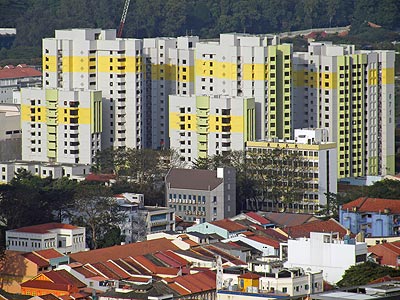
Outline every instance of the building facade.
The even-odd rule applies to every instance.
[[[367,255],[367,244],[364,242],[357,242],[348,236],[341,240],[336,233],[310,232],[310,238],[289,239],[287,243],[288,251],[287,261],[284,266],[289,268],[296,267],[300,267],[306,270],[317,271],[323,270],[323,275],[325,280],[331,283],[335,283],[339,281],[346,270],[351,266],[365,262]]]
[[[57,179],[62,177],[66,177],[72,180],[79,181],[84,180],[86,175],[90,173],[90,166],[85,164],[65,164],[49,163],[26,161],[11,161],[7,162],[0,162],[0,184],[7,184],[14,178],[15,174],[22,170],[26,170],[32,174],[40,177],[45,178],[49,177],[53,179]]]
[[[341,206],[339,210],[339,219],[341,224],[353,233],[357,233],[363,231],[366,237],[381,237],[400,236],[400,209],[399,200],[375,198],[362,197]]]
[[[150,234],[168,231],[175,231],[175,214],[174,209],[170,207],[152,206],[144,206],[144,194],[124,193],[114,196],[121,210],[125,212],[125,220],[120,225],[121,233],[125,238],[125,243],[132,243],[138,241],[144,240],[148,234]]]
[[[28,66],[24,64],[21,64],[16,66],[10,65],[4,66],[2,69],[0,66],[0,103],[17,104],[21,104],[14,99],[13,92],[19,90],[24,87],[34,87],[41,86],[42,80],[42,73],[38,70],[34,68]]]
[[[102,142],[101,138],[102,128],[102,99],[101,92],[86,90],[88,91],[55,89],[34,89],[22,89],[21,119],[22,135],[22,159],[28,161],[48,162],[74,164],[91,164],[95,155],[101,148]]]
[[[142,106],[144,77],[143,60],[143,41],[136,39],[116,39],[116,30],[86,29],[73,29],[69,30],[55,30],[55,38],[44,38],[43,43],[43,88],[48,89],[60,89],[67,90],[82,89],[86,91],[101,91],[101,101],[102,121],[104,129],[101,133],[103,149],[111,147],[122,147],[139,148],[143,147],[141,139],[143,134],[142,117]]]
[[[7,249],[17,251],[28,252],[54,248],[58,251],[65,254],[79,252],[85,250],[86,238],[84,227],[79,227],[67,224],[55,223],[44,224],[31,226],[6,231],[6,241]]]
[[[294,116],[294,127],[326,128],[329,133],[329,141],[336,142],[338,149],[338,178],[393,174],[394,168],[394,52],[377,50],[367,51],[356,51],[354,45],[334,45],[330,42],[316,42],[310,44],[307,52],[296,52],[293,56],[293,87],[294,91],[293,106],[296,112]]]
[[[274,185],[278,184],[287,185],[287,180],[294,185],[293,180],[297,180],[303,186],[299,187],[300,194],[294,203],[289,203],[289,209],[307,211],[313,212],[319,210],[319,206],[326,206],[327,202],[327,193],[337,193],[337,175],[336,162],[337,156],[336,143],[328,142],[325,136],[326,130],[312,130],[308,129],[300,130],[295,129],[295,140],[284,140],[272,139],[265,141],[250,141],[246,143],[247,156],[250,162],[248,167],[255,166],[259,166],[257,160],[269,157],[274,151],[282,151],[283,155],[274,156],[275,161],[267,162],[265,168],[259,171],[263,172],[269,168],[273,168],[273,172],[281,172],[273,179]],[[267,190],[262,202],[257,204],[257,209],[262,209],[271,210],[275,204],[274,202],[272,190]],[[282,159],[288,159],[293,156],[295,160],[292,167],[285,168]],[[282,177],[285,178],[286,174],[288,176],[286,180],[280,181],[275,179]],[[289,199],[277,199],[282,201]],[[256,170],[250,170],[254,172],[259,172]],[[297,163],[299,167],[294,167]]]
[[[394,174],[394,51],[356,51],[354,45],[334,45],[329,42],[311,43],[307,52],[294,52],[291,44],[280,44],[279,39],[274,35],[221,34],[218,40],[201,40],[195,36],[171,38],[125,39],[116,38],[115,30],[87,29],[56,30],[54,38],[44,38],[43,43],[43,91],[58,90],[64,92],[96,93],[101,90],[101,131],[96,131],[101,137],[100,148],[118,147],[163,149],[170,147],[178,150],[183,160],[191,162],[197,158],[243,148],[244,142],[271,139],[294,139],[294,130],[301,128],[325,128],[328,132],[328,141],[337,144],[337,166],[338,178]],[[39,116],[53,132],[54,110],[53,101],[49,101],[47,110],[38,111],[36,103],[27,106],[23,118],[38,122]],[[56,157],[54,133],[48,132],[46,159]],[[63,115],[58,111],[58,121],[75,127],[76,118],[70,110],[66,122]],[[30,155],[44,159],[36,144]],[[66,160],[87,161],[87,157],[75,157]],[[21,99],[26,102],[26,96],[22,93]],[[79,115],[78,124],[85,118]]]
[[[190,95],[194,93],[194,52],[196,44],[199,39],[197,36],[184,36],[186,37],[168,38],[147,38],[143,40],[143,51],[145,58],[145,103],[143,107],[143,111],[144,125],[149,129],[144,131],[145,147],[156,149],[169,148],[169,140],[168,123],[169,118],[168,107],[169,95]]]
[[[181,96],[170,96],[169,103],[169,128],[171,147],[178,152],[182,160],[189,162],[193,162],[197,159],[220,154],[224,154],[236,150],[244,150],[244,146],[246,141],[255,139],[255,105],[254,98],[247,99],[240,97],[214,96],[193,96],[189,97]]]
[[[176,215],[187,221],[207,222],[222,219],[236,215],[236,171],[232,168],[218,168],[218,171],[190,169],[171,169],[167,175],[165,180],[166,188],[166,206],[175,209]]]

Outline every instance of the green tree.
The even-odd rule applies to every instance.
[[[89,247],[96,250],[100,245],[104,245],[105,241],[105,237],[111,235],[110,230],[115,234],[114,230],[125,218],[124,213],[120,210],[117,202],[112,196],[111,191],[108,187],[82,184],[77,189],[73,203],[70,206],[67,212],[72,224],[86,227],[86,233]]]
[[[343,197],[343,195],[330,192],[329,193],[325,193],[325,195],[327,199],[327,205],[321,209],[319,213],[327,218],[333,218],[337,220],[339,219],[339,207],[345,203],[346,201],[345,197]]]
[[[256,209],[260,208],[265,200],[273,200],[276,205],[280,203],[285,211],[290,203],[303,202],[303,195],[310,181],[310,169],[309,162],[303,159],[299,152],[292,151],[285,149],[280,149],[268,149],[260,153],[256,151],[249,151],[247,155],[249,164],[248,168],[254,179],[257,183],[258,194],[256,203],[257,205]]]
[[[400,271],[390,267],[386,266],[382,266],[372,262],[367,261],[367,262],[353,266],[346,270],[342,278],[337,284],[340,287],[349,287],[368,284],[369,282],[387,275],[395,277],[396,276],[400,276]]]
[[[400,199],[400,181],[396,180],[392,180],[386,179],[384,180],[375,182],[373,185],[367,187],[366,190],[366,194],[365,196],[376,198],[395,199]]]

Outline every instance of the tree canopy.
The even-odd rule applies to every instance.
[[[8,184],[0,186],[0,258],[5,245],[5,231],[22,227],[52,222],[62,222],[68,219],[75,225],[86,227],[89,246],[94,248],[107,246],[111,243],[120,244],[121,235],[118,226],[122,218],[117,205],[111,197],[113,189],[99,185],[89,185],[84,182],[78,183],[67,178],[54,179],[35,176],[23,169],[16,173],[15,178]]]
[[[355,265],[346,270],[342,278],[337,284],[340,287],[349,287],[367,284],[376,279],[383,277],[387,275],[392,276],[390,277],[400,276],[400,271],[390,267],[386,266],[382,266],[372,262],[367,261],[367,262],[361,264]]]
[[[312,28],[323,27],[346,26],[351,24],[353,29],[368,21],[379,24],[386,28],[394,30],[400,28],[400,20],[397,16],[400,12],[400,2],[396,0],[386,0],[382,1],[374,0],[300,0],[296,1],[290,0],[204,0],[200,1],[190,0],[134,0],[129,8],[124,29],[124,35],[138,38],[162,36],[174,36],[190,34],[198,35],[202,38],[214,38],[224,32],[245,32],[254,34],[290,31]],[[100,27],[105,28],[117,28],[124,4],[124,0],[109,1],[105,0],[0,0],[0,11],[5,12],[0,21],[0,27],[16,27],[18,33],[14,43],[13,53],[18,49],[26,51],[19,51],[26,56],[40,55],[41,40],[45,37],[53,37],[55,29]],[[8,57],[3,52],[3,59]]]

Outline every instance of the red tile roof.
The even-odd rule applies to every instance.
[[[204,271],[194,274],[177,277],[175,278],[173,283],[169,283],[168,286],[176,291],[182,295],[186,295],[208,291],[216,290],[216,274],[211,271]],[[179,286],[179,288],[176,287]]]
[[[37,276],[21,284],[21,287],[35,288],[40,289],[56,290],[69,291],[72,287],[78,288],[82,288],[87,286],[80,281],[70,273],[64,270],[60,270],[56,271],[52,270],[52,271],[47,272]],[[45,276],[50,280],[44,280],[36,279],[40,276]]]
[[[50,260],[48,259],[56,258],[64,256],[63,254],[59,252],[55,249],[51,248],[53,249],[47,249],[36,251],[33,252],[41,257]]]
[[[168,286],[176,292],[181,295],[188,295],[192,292],[189,289],[185,288],[180,285],[176,283],[172,282],[173,283],[169,283]]]
[[[106,262],[102,263],[110,270],[120,278],[122,279],[126,279],[130,277],[130,276],[127,272],[120,268],[111,261]]]
[[[287,236],[286,236],[272,228],[264,228],[258,225],[255,225],[254,228],[258,231],[256,232],[264,234],[271,238],[282,241],[287,241]]]
[[[74,267],[73,269],[77,272],[84,276],[86,278],[90,278],[98,275],[93,271],[93,269],[90,270],[84,267],[85,266],[81,266],[79,267]]]
[[[39,71],[33,68],[29,67],[25,65],[19,65],[16,67],[9,65],[10,66],[5,66],[2,70],[0,67],[0,79],[9,79],[31,77],[41,77],[42,73]]]
[[[171,169],[168,173],[166,177],[166,183],[169,188],[173,188],[193,190],[213,190],[223,182],[223,178],[217,178],[217,171],[206,170],[196,169]]]
[[[384,248],[389,251],[397,255],[400,255],[400,242],[395,242],[391,243],[389,242],[385,243],[374,245],[368,248],[368,252],[376,254],[374,251],[375,250],[381,248],[381,249]],[[382,251],[377,251],[378,253]]]
[[[52,294],[47,294],[45,295],[41,295],[40,298],[44,300],[58,300],[61,299],[56,296]]]
[[[154,253],[158,251],[171,250],[176,250],[180,249],[170,241],[164,238],[147,241],[140,242],[124,245],[120,245],[99,249],[88,251],[79,252],[70,254],[71,260],[83,263],[89,263],[104,262],[110,260],[124,259],[133,256],[141,255],[149,253]]]
[[[183,260],[183,259],[179,257],[179,261],[177,259],[173,259],[176,257],[171,257],[172,252],[171,252],[167,254],[162,252],[157,252],[159,253],[155,253],[154,256],[165,263],[174,268],[179,268],[188,265],[188,263],[185,259],[184,261],[186,262],[182,263],[180,261]],[[177,255],[173,254],[174,256],[178,257]]]
[[[68,291],[72,288],[70,284],[60,283],[55,283],[48,281],[43,281],[39,280],[31,281],[29,280],[19,285],[24,288],[33,288],[43,290],[53,290],[64,291]]]
[[[137,275],[141,273],[136,270],[136,269],[125,261],[123,260],[111,260],[111,262],[115,264],[117,266],[122,269],[126,272],[131,275]]]
[[[389,281],[398,281],[400,280],[400,276],[394,277],[393,277],[389,275],[386,275],[382,277],[374,280],[368,283],[368,284],[372,284],[381,283]]]
[[[130,276],[129,275],[125,273],[121,278],[120,274],[118,274],[109,268],[105,263],[100,262],[98,263],[92,263],[91,266],[93,267],[92,270],[96,271],[97,275],[99,276],[103,276],[111,279],[118,280],[122,279],[126,279]]]
[[[25,227],[24,227],[12,230],[12,231],[19,232],[32,233],[36,233],[41,234],[50,232],[50,230],[55,229],[77,229],[78,227],[69,224],[55,223],[47,223],[45,224],[36,225]]]
[[[214,245],[208,245],[210,246],[205,246],[205,248],[213,253],[215,258],[215,255],[219,255],[224,260],[226,260],[230,262],[235,265],[246,265],[246,262],[243,261],[234,256],[229,253],[226,252],[222,249]]]
[[[82,282],[78,279],[72,275],[72,274],[65,270],[58,270],[54,273],[62,277],[70,284],[79,288],[87,287],[86,286],[86,284]]]
[[[247,227],[240,224],[236,222],[232,221],[228,219],[221,219],[223,220],[219,220],[211,222],[211,224],[215,225],[228,231],[229,232],[237,232],[246,231],[247,229]]]
[[[257,274],[249,272],[245,273],[241,275],[238,276],[238,278],[251,279],[259,279],[261,276]]]
[[[262,225],[270,224],[271,222],[267,219],[258,214],[259,213],[253,212],[249,212],[245,214],[250,218],[254,220]]]
[[[182,239],[182,241],[188,244],[189,244],[190,247],[194,247],[199,245],[199,244],[189,238],[186,234],[182,234],[182,235],[177,236]]]
[[[49,261],[42,258],[38,256],[31,252],[29,253],[27,253],[23,254],[24,257],[34,263],[40,268],[49,266]]]
[[[353,210],[355,209],[360,212],[381,212],[383,213],[385,209],[389,209],[389,212],[395,214],[400,214],[400,199],[398,200],[378,198],[370,198],[362,197],[355,200],[345,204],[342,206],[342,210]]]
[[[108,182],[116,178],[116,175],[114,174],[98,174],[90,173],[92,174],[88,174],[85,179],[87,181],[105,182]]]
[[[136,256],[132,259],[134,260],[153,274],[158,275],[160,274],[165,275],[171,275],[175,276],[178,274],[179,270],[178,268],[166,267],[164,267],[156,265],[151,261],[145,257],[141,255],[137,256]]]
[[[310,237],[310,232],[338,232],[340,237],[342,237],[347,234],[347,229],[343,227],[340,223],[333,219],[331,219],[324,221],[319,221],[321,220],[306,223],[301,225],[294,226],[282,228],[281,229],[288,234],[290,238]]]
[[[268,219],[272,223],[282,227],[285,226],[293,226],[303,224],[308,222],[317,220],[318,219],[314,216],[310,214],[290,213],[265,212],[263,212],[263,214],[264,218]]]

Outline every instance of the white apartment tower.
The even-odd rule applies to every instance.
[[[196,47],[195,56],[195,94],[199,96],[224,96],[235,97],[254,98],[255,102],[256,119],[256,130],[255,134],[256,138],[264,138],[269,134],[268,130],[269,114],[268,99],[269,95],[268,90],[269,81],[276,82],[276,77],[272,78],[269,75],[270,71],[269,56],[276,57],[276,48],[283,45],[277,45],[279,41],[276,36],[268,35],[259,36],[246,34],[221,34],[219,41],[209,41],[199,42]],[[289,49],[286,59],[290,62],[291,58],[291,52]],[[272,132],[274,137],[278,132]],[[282,67],[274,65],[275,68]]]
[[[395,165],[394,128],[395,128],[394,113],[394,61],[395,55],[393,51],[356,51],[354,45],[334,45],[330,42],[318,42],[309,44],[308,52],[295,52],[293,60],[293,85],[294,94],[293,107],[295,112],[293,121],[295,128],[327,128],[329,133],[329,140],[337,143],[338,151],[338,172],[339,178],[372,175],[380,175],[393,174]]]
[[[168,99],[169,95],[190,95],[194,93],[194,50],[198,40],[198,36],[183,36],[185,37],[171,38],[164,37],[158,38],[148,38],[143,40],[143,51],[145,58],[145,88],[146,86],[145,104],[143,108],[143,116],[147,130],[145,132],[144,143],[145,147],[154,149],[169,148],[168,125]]]
[[[115,147],[122,147],[139,148],[143,147],[142,138],[143,134],[142,117],[142,109],[144,74],[143,65],[142,40],[136,39],[116,39],[116,30],[86,29],[72,29],[68,30],[56,30],[54,38],[44,38],[43,43],[43,85],[44,89],[84,90],[95,91],[100,90],[102,94],[102,121],[103,125],[102,138],[102,148]]]
[[[101,149],[102,115],[102,99],[100,91],[88,90],[84,91],[78,90],[45,89],[33,88],[25,88],[20,91],[22,96],[21,111],[22,145],[22,160],[27,161],[50,162],[65,164],[91,164],[97,151]]]

